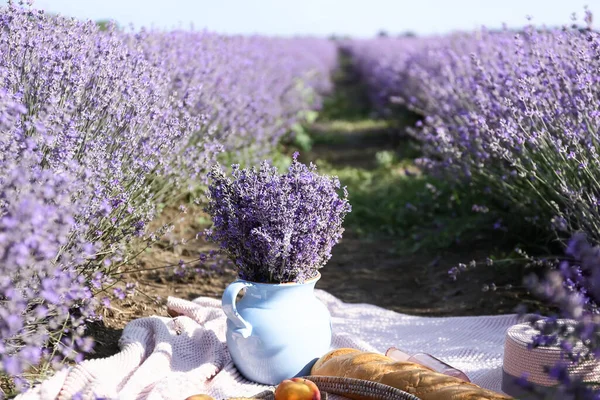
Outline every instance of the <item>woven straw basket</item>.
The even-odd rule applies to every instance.
[[[514,382],[517,378],[526,375],[529,383],[533,385],[539,390],[543,391],[547,389],[550,394],[557,383],[545,370],[545,367],[551,367],[560,362],[563,357],[561,348],[557,346],[541,346],[532,349],[528,348],[534,335],[539,334],[539,330],[526,323],[521,323],[510,327],[506,334],[504,350],[502,391],[516,397],[524,397],[527,393]],[[596,360],[591,360],[568,367],[569,375],[585,382],[600,382],[600,362]],[[569,323],[569,320],[560,320],[561,323]]]
[[[363,399],[376,400],[420,400],[418,397],[390,386],[375,382],[349,378],[321,376],[306,376],[305,379],[308,379],[315,383],[321,392],[323,400],[327,400],[327,394],[334,394],[344,396],[362,396]],[[253,399],[274,400],[274,392],[271,390],[267,390],[249,398],[232,398],[228,400],[246,400]]]

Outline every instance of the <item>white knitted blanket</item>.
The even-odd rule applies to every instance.
[[[85,399],[107,398],[114,399],[182,400],[193,394],[205,393],[221,400],[236,396],[251,396],[269,387],[246,381],[234,367],[225,344],[226,317],[221,309],[219,300],[201,297],[192,302],[176,298],[168,298],[168,308],[184,315],[176,318],[153,316],[132,321],[125,328],[119,343],[122,352],[109,358],[85,361],[78,365],[62,371],[40,385],[18,397],[22,400],[37,399],[70,399],[78,393]],[[326,305],[331,313],[333,326],[333,348],[351,347],[367,351],[385,352],[389,347],[395,346],[410,353],[425,352],[432,354],[465,372],[475,384],[500,392],[504,336],[507,328],[517,322],[515,315],[466,317],[430,318],[405,315],[366,304],[346,304],[321,289],[315,293]]]

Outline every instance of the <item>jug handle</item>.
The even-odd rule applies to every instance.
[[[241,317],[237,310],[236,304],[236,299],[238,294],[243,288],[251,286],[252,284],[245,281],[237,280],[228,285],[223,294],[222,299],[222,308],[228,319],[230,319],[236,327],[236,332],[240,333],[244,339],[245,338],[249,337],[252,331],[252,326],[245,320]]]

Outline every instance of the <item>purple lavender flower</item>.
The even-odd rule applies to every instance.
[[[345,188],[341,198],[339,194],[340,186],[338,179],[319,175],[314,165],[307,166],[299,163],[295,156],[286,174],[279,174],[276,168],[263,161],[259,169],[241,169],[236,165],[232,165],[232,178],[227,177],[218,165],[211,170],[207,212],[212,216],[214,225],[208,237],[219,245],[236,266],[242,279],[260,282],[300,282],[315,276],[318,269],[324,266],[331,256],[331,249],[341,238],[343,230],[342,223],[345,216],[351,209]]]

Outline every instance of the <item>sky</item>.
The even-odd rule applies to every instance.
[[[575,11],[581,18],[586,4],[600,12],[600,0],[383,0],[34,0],[34,7],[63,15],[92,20],[113,19],[123,26],[167,28],[205,29],[228,34],[248,34],[255,33],[284,36],[305,35],[328,36],[332,34],[370,37],[382,30],[394,34],[410,31],[421,35],[446,33],[451,31],[475,29],[483,25],[492,28],[500,27],[504,23],[511,27],[523,26],[529,14],[535,23],[557,26],[570,23],[570,16]],[[1,4],[8,0],[0,0]]]

